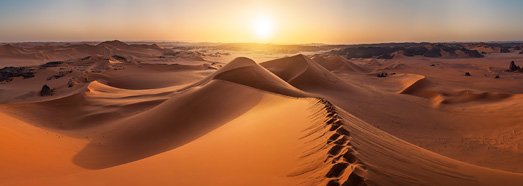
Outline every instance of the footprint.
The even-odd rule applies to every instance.
[[[339,177],[343,174],[345,170],[349,165],[348,163],[338,163],[333,166],[332,167],[326,175],[327,178]]]
[[[332,156],[339,154],[344,147],[345,146],[338,145],[333,146],[331,149],[330,149],[328,153],[330,155],[334,155]]]
[[[330,129],[328,130],[330,131],[334,131],[341,127],[341,125],[332,125]]]
[[[335,134],[331,135],[331,137],[329,138],[327,143],[329,144],[334,141],[338,139],[341,135],[337,133],[333,133]]]
[[[338,139],[339,138],[335,138],[337,139],[334,143],[334,144],[339,145],[344,145],[348,142],[348,138],[344,136],[342,136],[342,137]]]
[[[337,121],[339,119],[335,118],[332,118],[325,123],[327,124],[331,124]]]
[[[342,185],[343,186],[367,186],[363,178],[354,173],[352,173],[349,177]]]
[[[346,161],[350,163],[356,163],[358,160],[356,156],[352,153],[351,152],[351,151],[347,152],[343,155],[343,157],[345,160]]]
[[[345,128],[343,127],[339,127],[336,132],[336,133],[347,136],[350,136],[350,132]]]
[[[340,186],[340,183],[336,180],[330,180],[327,184],[327,186]]]

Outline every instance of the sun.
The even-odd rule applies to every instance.
[[[274,30],[274,26],[273,22],[270,17],[265,16],[263,17],[259,17],[253,21],[253,33],[256,37],[257,38],[261,40],[266,40],[272,37]]]

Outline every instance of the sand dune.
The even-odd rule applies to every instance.
[[[508,98],[512,96],[511,94],[506,94],[494,92],[483,92],[470,90],[466,90],[454,89],[447,87],[443,87],[423,78],[418,80],[400,92],[402,94],[408,94],[417,96],[429,99],[434,102],[435,105],[442,104],[448,104],[474,102],[477,104],[478,101],[485,102],[493,102]]]
[[[315,57],[311,59],[315,61],[316,61],[326,69],[332,71],[336,70],[340,71],[355,72],[367,72],[367,70],[360,66],[356,65],[347,59],[340,56],[330,56],[326,58],[322,57]]]
[[[105,183],[122,184],[138,184],[144,177],[151,180],[150,183],[161,184],[171,183],[204,185],[208,184],[295,185],[317,185],[341,183],[348,185],[358,185],[362,184],[373,185],[475,185],[480,184],[493,185],[497,184],[516,185],[523,180],[523,176],[479,167],[446,158],[402,141],[364,122],[322,99],[302,99],[288,98],[225,82],[223,89],[243,90],[251,96],[262,96],[253,107],[234,120],[225,123],[218,128],[187,144],[168,152],[127,164],[110,168],[92,171],[74,169],[73,174],[29,181],[24,183],[44,185],[57,184],[78,184],[79,179],[86,185]],[[105,158],[109,155],[124,155],[112,160],[117,162],[129,157],[129,153],[120,154],[117,150],[129,150],[134,149],[132,154],[143,152],[150,152],[159,147],[154,143],[141,147],[143,137],[149,138],[176,131],[148,124],[145,128],[119,130],[91,140],[91,144],[77,154],[74,160],[79,161],[86,151],[91,151],[87,158],[98,159],[89,165],[100,168],[108,165]],[[129,139],[115,140],[121,137],[112,135],[131,133],[135,130],[150,130]],[[159,165],[163,170],[186,179],[172,179],[172,174],[143,174],[144,170],[157,171]],[[132,147],[103,148],[113,143],[133,144]],[[212,179],[196,179],[194,172],[210,175]],[[181,160],[197,156],[199,160],[184,164]],[[159,143],[162,149],[178,140]],[[96,155],[92,148],[100,148],[104,153]],[[255,118],[261,115],[267,116],[259,121],[251,122]],[[242,175],[231,180],[227,175]],[[175,166],[160,166],[168,162]],[[126,123],[131,129],[136,125]],[[191,138],[190,134],[182,136]],[[183,138],[178,135],[173,135],[177,138]],[[273,138],[265,138],[269,134]],[[273,177],[269,181],[266,176]],[[149,123],[159,124],[150,120]],[[247,175],[245,170],[250,170]]]
[[[52,47],[42,47],[37,50],[51,50],[42,53],[62,56],[63,52],[76,59],[66,62],[34,66],[34,78],[16,77],[0,86],[0,117],[4,121],[0,126],[0,162],[6,162],[0,171],[0,185],[469,185],[518,185],[523,182],[523,174],[520,173],[523,113],[518,112],[523,106],[523,98],[517,87],[504,92],[488,86],[464,86],[480,79],[476,73],[502,73],[501,69],[457,63],[445,63],[445,59],[435,61],[407,58],[384,60],[362,60],[353,62],[338,56],[310,58],[301,54],[259,63],[241,56],[214,71],[212,64],[203,65],[197,60],[190,65],[144,64],[130,61],[160,54],[165,49],[157,45],[130,45],[116,40],[93,45],[55,46],[67,48],[61,52]],[[39,90],[45,83],[54,91],[48,96],[39,96]],[[501,80],[507,85],[517,81],[491,78],[487,81]],[[461,74],[465,69],[474,75],[466,78]],[[388,77],[376,77],[377,72],[388,72]],[[100,53],[84,59],[89,52]],[[502,75],[517,78],[518,74]]]
[[[314,93],[316,91],[331,90],[342,89],[349,92],[356,92],[363,91],[358,87],[344,81],[337,76],[314,61],[303,55],[295,55],[297,56],[288,57],[265,62],[261,63],[262,66],[293,86],[297,88],[305,91]]]
[[[66,61],[100,55],[106,57],[117,56],[122,58],[127,62],[154,63],[187,63],[187,61],[205,61],[202,57],[194,54],[185,54],[181,52],[176,53],[175,50],[161,47],[155,44],[127,44],[117,40],[102,42],[96,45],[84,44],[72,44],[41,46],[14,46],[10,44],[0,45],[0,61],[6,61],[2,63],[0,67],[7,66],[18,66],[37,65],[48,62],[55,61]],[[168,57],[164,56],[168,53]]]

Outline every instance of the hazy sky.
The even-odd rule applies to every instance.
[[[316,0],[263,0],[258,1],[236,0],[86,0],[0,0],[0,41],[97,41],[117,39],[127,41],[160,40],[225,42],[317,43],[361,43],[419,41],[494,41],[523,40],[523,1],[517,0]]]

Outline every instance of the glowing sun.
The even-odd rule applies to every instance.
[[[274,30],[274,25],[272,20],[268,17],[258,17],[253,23],[253,33],[258,39],[263,40],[269,39],[273,34]]]

